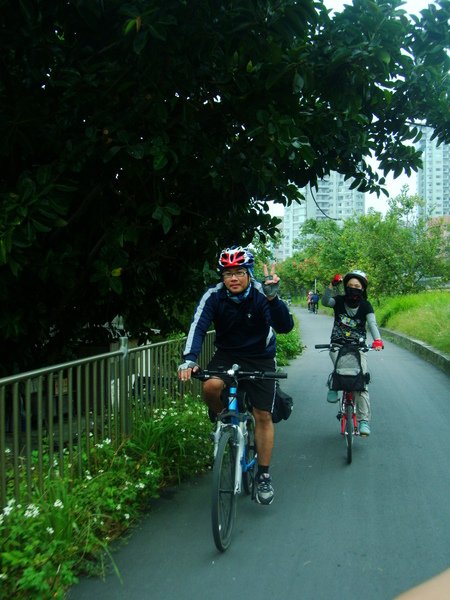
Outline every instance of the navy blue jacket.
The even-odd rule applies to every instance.
[[[285,303],[277,297],[269,302],[263,292],[262,284],[253,280],[249,295],[240,303],[236,303],[227,296],[227,290],[222,282],[208,289],[200,300],[193,317],[183,355],[183,359],[196,362],[201,350],[202,344],[209,327],[213,322],[216,333],[215,344],[216,348],[230,353],[235,357],[262,358],[274,358],[276,351],[276,338],[275,333],[286,333],[292,330],[294,325],[292,317]]]

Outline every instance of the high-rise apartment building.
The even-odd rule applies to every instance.
[[[425,215],[430,218],[447,215],[450,215],[450,145],[443,144],[437,145],[436,139],[431,140],[433,130],[430,128],[422,127],[422,139],[418,142],[417,146],[422,152],[423,169],[420,169],[417,174],[417,193],[425,202],[424,207],[419,207],[419,215]]]
[[[349,189],[353,179],[344,181],[344,175],[332,171],[329,176],[319,181],[317,190],[307,187],[300,190],[305,197],[301,204],[296,203],[284,208],[284,214],[281,226],[282,241],[275,251],[276,260],[282,261],[294,254],[294,243],[299,236],[300,226],[308,219],[323,220],[329,218],[341,221],[354,215],[365,214],[365,194],[357,191]]]

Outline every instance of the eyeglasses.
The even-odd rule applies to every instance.
[[[224,271],[222,275],[224,280],[228,280],[234,277],[241,278],[239,279],[246,277],[249,273],[245,270],[240,270],[232,272],[228,271]]]

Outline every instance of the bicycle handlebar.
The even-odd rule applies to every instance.
[[[335,351],[346,345],[352,346],[363,352],[367,352],[373,349],[365,344],[333,344],[327,343],[329,344],[316,344],[314,347],[317,349],[328,349],[332,351]]]
[[[205,381],[213,377],[224,376],[234,378],[238,380],[245,379],[287,379],[287,373],[283,372],[250,371],[241,371],[239,365],[234,364],[231,369],[211,370],[199,370],[192,373],[191,377]]]

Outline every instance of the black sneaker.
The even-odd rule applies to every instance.
[[[259,476],[257,483],[256,497],[256,501],[261,504],[268,505],[272,503],[274,498],[274,489],[273,489],[270,475],[268,473],[264,473]]]

